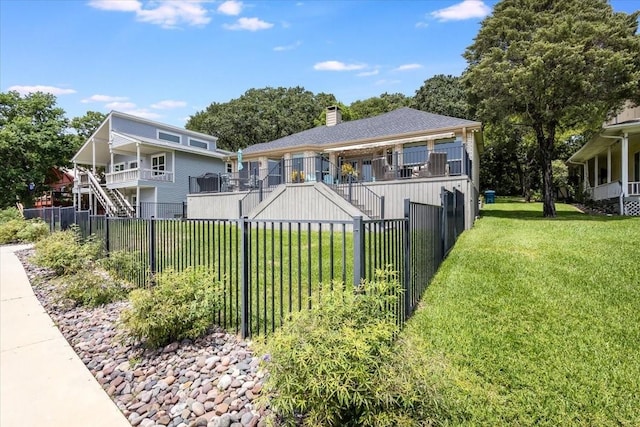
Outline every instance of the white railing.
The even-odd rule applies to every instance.
[[[629,182],[628,185],[628,195],[631,196],[639,196],[640,194],[640,182]]]
[[[619,197],[622,191],[622,187],[620,182],[617,181],[605,184],[604,184],[591,188],[591,195],[592,199],[596,201],[601,200],[605,200]]]
[[[150,169],[143,169],[135,168],[106,174],[106,180],[107,184],[112,184],[128,182],[140,180],[145,180],[169,182],[173,181],[173,172],[152,170]]]

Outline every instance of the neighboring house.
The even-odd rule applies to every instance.
[[[371,118],[342,122],[339,107],[328,107],[327,124],[269,142],[252,145],[233,156],[233,173],[222,173],[212,184],[192,182],[188,204],[189,217],[216,218],[236,218],[240,215],[260,219],[325,219],[346,220],[359,215],[365,218],[398,218],[404,215],[404,199],[409,198],[413,201],[440,205],[441,188],[456,188],[464,193],[467,207],[466,224],[470,228],[477,213],[479,180],[479,155],[483,146],[480,122],[434,114],[409,108],[402,108]]]
[[[640,106],[633,108],[628,104],[626,109],[616,117],[604,124],[602,130],[573,155],[569,158],[568,163],[582,166],[582,185],[587,197],[592,200],[613,205],[620,214],[627,215],[640,215]]]
[[[74,183],[74,177],[72,172],[64,169],[52,168],[49,173],[45,185],[50,189],[35,199],[34,207],[39,208],[59,206],[68,206],[73,203],[71,193]]]
[[[78,208],[87,208],[94,213],[107,213],[111,215],[136,217],[177,217],[183,214],[183,205],[187,198],[189,175],[201,175],[206,172],[221,172],[226,170],[225,161],[231,153],[217,149],[216,137],[148,120],[119,112],[113,110],[101,125],[72,158],[76,171],[74,205]]]

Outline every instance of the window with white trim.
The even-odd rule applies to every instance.
[[[154,176],[163,175],[164,175],[164,171],[166,170],[166,155],[164,154],[161,154],[157,155],[151,156],[151,167]]]
[[[189,138],[189,144],[190,146],[204,149],[208,149],[210,147],[209,146],[208,142],[203,141],[194,139],[193,138]]]
[[[226,165],[226,172],[228,173],[232,173],[233,171],[233,164],[229,162],[227,162]]]
[[[125,168],[125,163],[123,162],[121,163],[117,163],[113,164],[113,166],[112,171],[115,172],[123,171]]]
[[[129,169],[134,169],[138,168],[138,162],[136,161],[129,161],[128,166]]]
[[[178,143],[179,145],[181,142],[181,137],[180,135],[158,130],[158,139],[174,143]]]

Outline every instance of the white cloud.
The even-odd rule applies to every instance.
[[[124,110],[122,111],[123,113],[128,114],[139,117],[153,120],[154,119],[158,119],[162,117],[160,114],[150,111],[146,109],[142,108],[143,109],[134,109]]]
[[[428,27],[428,23],[424,22],[419,22],[415,24],[415,27],[418,28],[424,28]]]
[[[162,0],[147,2],[146,9],[141,1],[137,0],[91,0],[88,4],[92,7],[103,10],[112,11],[134,12],[138,21],[155,24],[167,29],[177,28],[182,24],[193,26],[203,26],[209,23],[211,19],[208,15],[208,11],[202,6],[203,0],[180,1],[176,0]]]
[[[237,22],[233,24],[226,24],[222,27],[229,30],[243,30],[254,31],[263,30],[271,28],[274,24],[263,21],[258,18],[244,18],[239,18]]]
[[[156,109],[161,109],[163,110],[168,109],[181,108],[186,106],[188,104],[184,101],[170,100],[164,100],[159,102],[158,102],[151,105],[151,108]]]
[[[412,64],[405,64],[398,67],[393,70],[394,71],[406,71],[418,69],[423,68],[423,66],[419,64],[414,64],[416,63]]]
[[[91,0],[89,3],[90,6],[98,9],[112,11],[135,12],[141,9],[142,5],[140,1],[136,0]]]
[[[284,51],[296,49],[298,47],[302,45],[302,43],[301,41],[297,41],[294,43],[289,45],[281,46],[277,46],[272,49],[275,51]]]
[[[97,94],[95,95],[90,96],[92,97],[86,98],[81,100],[82,103],[103,102],[116,102],[125,101],[129,99],[127,97],[113,96]]]
[[[342,62],[338,61],[330,60],[332,61],[326,61],[314,64],[314,70],[325,71],[346,71],[359,70],[364,68],[367,66],[364,64],[346,64]]]
[[[110,110],[116,110],[120,111],[125,110],[130,110],[135,108],[137,104],[130,102],[123,102],[115,101],[117,102],[112,102],[105,104],[105,108],[109,109]]]
[[[362,72],[357,74],[357,76],[361,77],[374,76],[379,74],[379,70],[377,69],[373,69],[375,70]]]
[[[485,4],[483,0],[465,0],[460,3],[432,12],[431,16],[441,21],[462,20],[477,18],[483,18],[491,13],[491,8]]]
[[[72,89],[61,88],[52,86],[42,85],[15,85],[8,88],[8,91],[15,91],[23,95],[31,93],[40,92],[49,93],[56,96],[76,93],[76,91]]]
[[[230,15],[235,16],[241,13],[243,6],[243,2],[233,0],[229,0],[222,3],[217,9],[218,12],[226,15]]]

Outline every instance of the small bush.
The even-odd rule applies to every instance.
[[[36,243],[35,247],[36,251],[33,260],[35,264],[53,269],[57,275],[64,275],[76,273],[84,269],[88,269],[92,268],[92,263],[102,256],[102,241],[90,239],[82,243],[76,229],[69,229],[69,230],[53,233]]]
[[[265,366],[269,373],[265,386],[271,408],[286,423],[296,425],[296,418],[302,417],[303,424],[309,426],[359,426],[379,420],[375,416],[385,405],[377,384],[382,369],[393,356],[393,339],[397,326],[393,311],[402,292],[395,272],[388,269],[378,271],[373,281],[363,283],[357,291],[337,285],[332,291],[322,290],[319,303],[312,309],[293,314],[268,340],[263,349],[267,351]]]
[[[215,280],[214,273],[203,268],[196,268],[190,267],[182,272],[167,270],[157,276],[157,285],[148,289],[137,289],[131,292],[130,296],[131,308],[123,311],[121,315],[121,324],[133,338],[146,342],[147,346],[158,347],[176,340],[187,338],[194,339],[206,332],[213,323],[215,315],[221,306],[222,284]]]
[[[136,279],[142,274],[146,274],[147,268],[146,264],[142,260],[141,255],[139,251],[130,252],[128,251],[115,251],[110,252],[109,256],[100,260],[100,264],[109,272],[112,277],[132,283],[135,283]]]
[[[23,229],[25,221],[21,219],[13,219],[0,224],[0,244],[5,244],[18,242],[18,233]]]
[[[106,273],[95,272],[86,270],[82,270],[73,275],[66,276],[62,285],[62,296],[73,301],[75,304],[92,307],[98,306],[124,299],[128,292],[128,288],[121,283],[112,281]]]
[[[17,233],[17,237],[19,241],[24,242],[36,242],[47,236],[49,233],[49,225],[42,220],[38,218],[26,221],[24,227]]]
[[[13,220],[22,220],[23,218],[22,214],[21,213],[18,209],[14,207],[10,207],[2,210],[0,210],[0,225]]]

